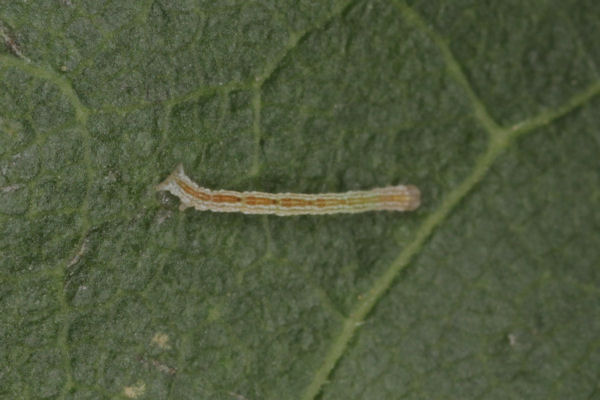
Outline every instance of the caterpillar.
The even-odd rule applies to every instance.
[[[282,216],[331,214],[342,213],[354,213],[383,210],[396,211],[412,211],[420,206],[420,191],[415,185],[405,185],[391,186],[361,191],[351,191],[339,193],[308,194],[294,193],[269,193],[252,191],[242,192],[226,190],[213,190],[201,187],[191,180],[184,172],[183,165],[179,164],[173,172],[163,182],[156,186],[156,191],[167,191],[178,197],[181,201],[180,210],[184,210],[189,207],[202,211],[207,210],[215,212],[240,212],[246,214],[271,214]]]

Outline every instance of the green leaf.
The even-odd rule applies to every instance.
[[[65,399],[391,399],[470,398],[587,399],[599,397],[600,353],[600,53],[600,3],[592,0],[475,2],[471,1],[221,2],[172,1],[112,2],[63,0],[42,2],[3,1],[0,12],[0,158],[0,399]],[[422,190],[422,206],[416,212],[287,217],[178,211],[178,199],[153,188],[182,161],[191,178],[206,187],[279,192],[336,192],[411,182]]]

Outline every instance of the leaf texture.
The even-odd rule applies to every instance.
[[[590,399],[599,397],[600,351],[600,53],[600,6],[593,0],[504,2],[442,1],[129,1],[0,2],[0,193],[0,398],[13,399],[396,399],[471,398]],[[417,212],[285,217],[178,211],[178,199],[153,189],[180,161],[198,184],[213,188],[305,193],[336,192],[410,183],[419,186],[423,202]]]

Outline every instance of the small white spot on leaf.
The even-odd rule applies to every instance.
[[[170,349],[170,346],[168,342],[170,337],[166,334],[161,332],[157,332],[152,339],[152,343],[158,346],[159,348],[164,349]]]

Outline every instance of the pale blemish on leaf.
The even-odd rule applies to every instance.
[[[159,348],[164,349],[170,349],[171,347],[168,342],[169,341],[169,337],[166,333],[158,332],[153,337],[151,342],[159,347]]]
[[[86,238],[83,242],[80,248],[77,253],[69,262],[67,266],[67,269],[78,263],[87,250],[88,244],[88,239]]]
[[[17,184],[13,185],[11,185],[0,188],[0,192],[6,193],[14,191],[19,189],[24,186],[23,185]]]
[[[144,382],[143,381],[139,381],[134,384],[135,385],[125,387],[123,390],[123,393],[126,397],[131,398],[137,398],[141,396],[145,393],[146,387]]]

